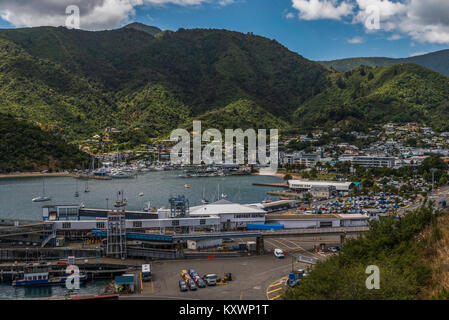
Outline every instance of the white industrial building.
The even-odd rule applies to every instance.
[[[299,192],[310,192],[315,189],[331,188],[340,194],[345,194],[349,193],[357,185],[352,182],[345,182],[323,181],[318,181],[296,180],[289,180],[288,183],[290,189]]]
[[[213,203],[197,206],[190,208],[190,217],[207,216],[218,216],[220,219],[221,230],[234,230],[239,228],[243,228],[249,223],[257,223],[261,224],[265,223],[265,219],[266,211],[253,205],[243,205],[234,203],[223,199]]]
[[[340,162],[350,162],[353,166],[356,165],[363,167],[382,167],[393,168],[397,159],[393,157],[377,156],[342,156],[338,158]]]

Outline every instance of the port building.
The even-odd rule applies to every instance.
[[[330,194],[334,192],[338,194],[346,194],[350,193],[353,189],[357,187],[357,184],[352,182],[346,182],[324,181],[319,181],[297,180],[289,180],[288,183],[290,189],[297,192],[320,192],[325,191],[325,193]]]

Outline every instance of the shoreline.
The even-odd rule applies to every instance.
[[[43,177],[76,177],[76,174],[72,173],[67,173],[61,172],[51,173],[31,172],[22,172],[22,173],[2,174],[0,174],[0,179],[5,179],[22,178]]]
[[[272,176],[280,178],[282,178],[287,174],[284,172],[278,172],[274,173],[270,172],[256,172],[258,173],[254,173],[254,175],[267,176]],[[301,180],[302,179],[300,175],[290,173],[293,179],[297,179]]]

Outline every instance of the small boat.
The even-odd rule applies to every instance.
[[[203,191],[202,200],[202,204],[208,204],[209,202],[205,197],[205,188],[203,185]]]
[[[117,194],[117,199],[114,204],[114,207],[120,208],[121,207],[125,207],[128,203],[126,198],[124,198],[124,193],[123,191],[119,191]],[[121,195],[121,199],[120,197]]]
[[[144,212],[148,212],[151,211],[151,203],[152,202],[148,201],[143,209]]]
[[[114,207],[118,208],[123,207],[125,207],[128,203],[126,199],[122,200],[118,200],[114,203]]]
[[[116,179],[121,179],[130,178],[131,176],[131,174],[121,171],[118,171],[116,172],[115,172],[109,175],[113,178]]]
[[[184,188],[190,188],[192,187],[188,184],[186,184],[185,183]]]
[[[227,198],[227,194],[223,193],[221,195],[222,198]]]
[[[40,202],[51,201],[51,198],[47,196],[39,196],[34,198],[33,197],[32,202]]]
[[[43,195],[41,196],[36,197],[32,198],[32,202],[42,202],[51,201],[51,197],[46,196],[45,187],[45,182],[44,177],[42,177],[43,189]]]
[[[49,273],[49,267],[48,263],[36,263],[34,264],[29,264],[24,266],[24,272],[22,277],[13,281],[11,286],[34,286],[49,285],[66,284],[66,280],[71,276],[69,274],[65,274],[62,276],[51,276]],[[79,278],[80,282],[86,281],[88,276],[83,272],[79,272]]]
[[[144,195],[143,191],[142,193],[141,191],[139,194],[140,197],[143,197]]]

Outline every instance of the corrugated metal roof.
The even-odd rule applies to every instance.
[[[267,213],[262,209],[260,209],[253,206],[247,205],[243,205],[230,202],[226,200],[219,200],[219,201],[209,204],[192,207],[190,209],[190,216],[201,215],[215,215],[226,214],[247,213]]]
[[[295,214],[283,215],[269,214],[267,215],[266,216],[266,220],[307,220],[328,219],[340,219],[339,215],[333,214],[309,214],[311,215],[305,214]]]

